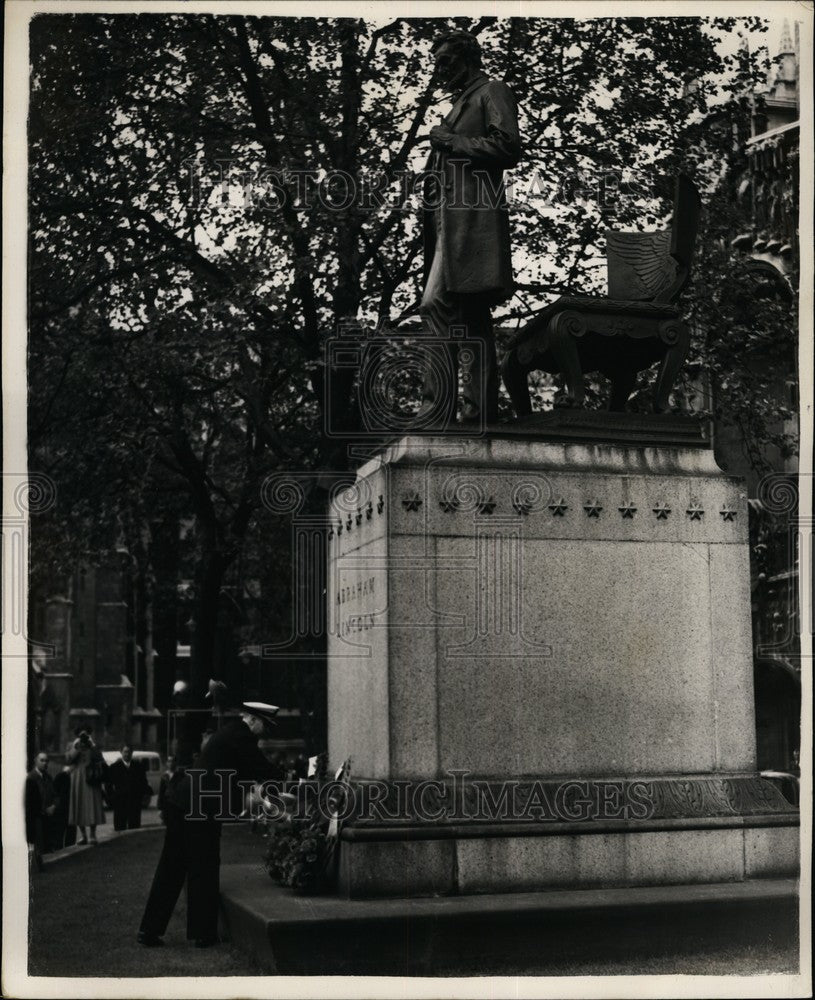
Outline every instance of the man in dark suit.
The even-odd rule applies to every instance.
[[[226,723],[209,737],[202,749],[195,769],[190,768],[181,781],[169,783],[162,802],[166,827],[165,840],[139,930],[138,942],[146,946],[160,945],[185,879],[187,886],[187,936],[198,948],[218,943],[219,874],[221,825],[225,820],[238,817],[243,810],[243,791],[238,782],[269,780],[275,776],[272,766],[259,750],[257,741],[270,733],[278,707],[261,703],[249,702],[242,705],[240,717]]]
[[[417,424],[433,419],[428,426],[443,425],[455,417],[459,359],[464,374],[462,419],[466,422],[494,420],[497,412],[498,374],[490,308],[513,294],[510,236],[502,173],[517,164],[521,151],[515,97],[504,82],[489,79],[481,68],[481,49],[476,37],[464,31],[451,31],[437,38],[433,45],[436,75],[443,88],[454,96],[453,108],[440,124],[431,129],[424,219],[425,286],[420,311],[429,334],[446,341],[455,338],[447,347],[449,364],[428,364]],[[474,348],[465,353],[460,342],[462,327]]]
[[[140,828],[143,800],[152,793],[145,770],[140,762],[133,760],[133,752],[131,747],[124,745],[121,749],[121,757],[108,768],[106,785],[108,798],[113,809],[114,829],[119,831]]]
[[[56,796],[52,779],[48,773],[48,754],[42,751],[35,756],[34,766],[25,779],[25,813],[26,837],[28,844],[32,845],[35,864],[40,872],[43,868],[42,854],[51,850],[50,821],[56,810]]]

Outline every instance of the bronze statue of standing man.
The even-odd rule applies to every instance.
[[[447,117],[430,131],[431,153],[427,166],[429,185],[425,193],[424,227],[425,285],[420,311],[429,335],[445,340],[446,365],[428,363],[423,390],[423,403],[416,420],[431,418],[434,427],[455,421],[459,363],[463,382],[462,421],[484,424],[497,418],[498,378],[491,308],[513,294],[510,235],[502,172],[517,165],[520,153],[516,102],[511,90],[502,82],[488,78],[481,68],[481,48],[475,36],[460,30],[438,36],[433,45],[435,71],[442,86],[453,96],[453,106]]]

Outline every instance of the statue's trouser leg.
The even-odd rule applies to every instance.
[[[463,324],[457,298],[446,291],[444,285],[442,249],[439,239],[420,305],[420,311],[426,332],[432,340],[428,345],[422,396],[424,401],[418,415],[432,417],[432,423],[442,425],[455,421],[458,379],[458,340]]]
[[[460,359],[463,377],[463,419],[468,420],[494,420],[497,412],[498,378],[496,355],[489,301],[482,295],[457,295],[447,291],[444,282],[441,247],[438,243],[420,308],[427,332],[437,341],[429,351],[423,391],[423,404],[420,413],[426,413],[430,410],[443,415],[444,422],[451,422],[455,417],[458,388],[458,364]]]
[[[490,306],[486,297],[479,295],[461,297],[461,314],[466,331],[466,337],[471,343],[470,350],[465,342],[459,346],[459,358],[462,374],[463,419],[491,422],[497,418],[498,388],[498,369]]]
[[[518,357],[518,349],[516,348],[507,353],[504,359],[502,369],[503,382],[511,399],[518,417],[523,417],[533,414],[528,384],[528,368],[521,363]]]

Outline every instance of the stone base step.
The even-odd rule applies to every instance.
[[[518,974],[552,965],[607,961],[620,964],[620,974],[635,970],[637,961],[660,956],[702,956],[738,948],[767,948],[780,951],[797,948],[798,921],[798,884],[796,879],[761,879],[732,883],[400,899],[350,900],[332,896],[298,896],[265,878],[257,863],[222,866],[221,895],[224,920],[232,941],[250,954],[268,973],[282,975],[380,975],[405,976]]]

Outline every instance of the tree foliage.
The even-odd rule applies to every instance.
[[[600,18],[589,20],[513,18],[390,20],[147,14],[41,15],[32,19],[30,148],[30,463],[57,480],[59,505],[37,525],[38,565],[50,574],[122,538],[132,551],[140,539],[147,559],[168,525],[189,522],[194,566],[195,684],[213,669],[218,606],[227,581],[241,591],[248,541],[273,564],[285,547],[283,529],[259,501],[269,473],[337,465],[344,442],[324,432],[339,413],[346,431],[360,419],[353,377],[331,381],[336,414],[326,413],[325,343],[342,323],[361,322],[399,340],[416,320],[420,277],[420,230],[411,191],[428,153],[427,133],[447,107],[431,81],[430,42],[440,30],[457,24],[480,35],[488,73],[508,81],[518,97],[525,158],[513,177],[512,197],[517,293],[496,318],[504,329],[521,323],[555,294],[597,290],[604,284],[602,230],[611,217],[619,228],[658,228],[664,221],[673,174],[691,166],[707,194],[718,190],[723,147],[708,136],[706,148],[693,138],[720,97],[745,85],[737,57],[720,54],[716,38],[761,26],[756,19]],[[733,263],[715,240],[703,241],[708,315],[698,362],[728,373],[732,404],[751,382],[744,361],[759,333],[748,320],[735,332],[711,316],[729,285]],[[617,189],[611,212],[598,196],[601,178],[613,176]]]

